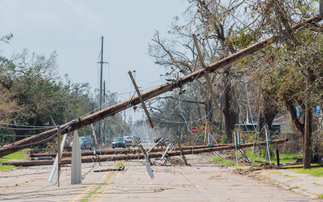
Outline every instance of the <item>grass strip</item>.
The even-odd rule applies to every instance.
[[[322,177],[323,175],[323,167],[321,167],[319,168],[303,169],[290,169],[293,171],[297,173],[308,174],[309,174],[316,177]]]
[[[221,157],[212,157],[212,161],[213,161],[222,165],[223,166],[236,166],[236,163],[233,162],[225,159]]]

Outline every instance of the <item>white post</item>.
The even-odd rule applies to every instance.
[[[81,184],[82,182],[82,177],[81,158],[81,152],[79,140],[79,136],[77,130],[74,131],[74,136],[72,149],[71,172],[71,184]]]

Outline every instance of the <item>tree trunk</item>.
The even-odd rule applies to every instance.
[[[231,87],[231,86],[232,85],[228,84],[224,92],[223,97],[223,103],[222,101],[223,106],[222,111],[224,116],[225,124],[225,133],[227,137],[227,143],[232,143],[232,134],[234,129],[235,121],[234,114],[235,116],[234,110],[231,109],[230,101],[232,100]]]
[[[264,112],[263,110],[264,118],[264,124],[267,124],[269,129],[270,130],[271,130],[273,121],[275,117],[279,111],[280,109],[278,105],[276,104],[276,100],[269,96],[265,91],[263,95],[264,107]]]

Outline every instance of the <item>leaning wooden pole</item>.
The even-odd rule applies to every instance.
[[[132,75],[131,71],[128,71],[128,73],[131,79],[136,91],[138,96],[143,108],[146,115],[148,119],[152,129],[153,127],[154,129],[154,126],[153,121],[152,121],[146,106],[144,102],[144,100],[141,95],[140,91]]]
[[[199,78],[204,76],[228,65],[267,46],[268,45],[274,43],[282,37],[281,35],[273,35],[238,52],[207,66],[206,68],[198,70],[181,78],[175,82],[168,82],[164,84],[147,91],[141,94],[144,101],[180,87],[194,81]],[[140,103],[139,96],[134,96],[136,97],[131,98],[85,117],[79,118],[65,124],[61,125],[62,130],[61,133],[65,134],[79,129],[115,114]],[[26,148],[46,142],[52,139],[56,136],[57,132],[56,128],[47,131],[30,137],[5,146],[0,149],[0,157],[7,155]],[[323,19],[319,16],[315,16],[295,25],[292,29],[295,30],[309,23],[321,21]]]

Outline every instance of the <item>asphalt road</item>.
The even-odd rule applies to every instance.
[[[310,199],[300,194],[295,193],[250,177],[233,173],[228,170],[213,163],[209,162],[209,157],[204,157],[201,155],[191,155],[186,157],[191,166],[176,165],[170,166],[152,166],[154,178],[150,179],[147,174],[144,160],[138,160],[122,162],[125,166],[125,171],[93,172],[97,170],[116,168],[120,162],[112,162],[90,163],[82,164],[82,171],[84,178],[81,184],[71,185],[70,166],[66,167],[62,167],[62,171],[60,179],[60,187],[50,184],[47,180],[51,166],[40,166],[24,168],[17,168],[11,171],[4,172],[0,172],[0,201],[49,201],[127,201],[136,201],[140,202],[149,201],[186,201],[285,201],[311,201]],[[179,162],[182,160],[179,158],[173,158],[172,162]]]

